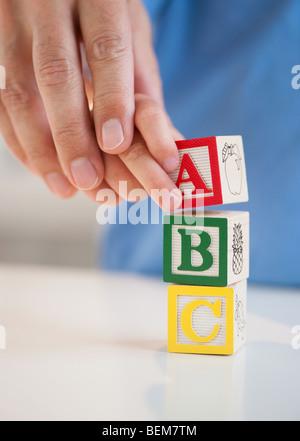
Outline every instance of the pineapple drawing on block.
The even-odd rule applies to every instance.
[[[233,231],[233,246],[232,244],[233,252],[233,256],[232,265],[233,273],[237,275],[241,273],[243,268],[243,234],[241,222],[237,224],[234,224]]]

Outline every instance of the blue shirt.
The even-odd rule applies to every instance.
[[[144,0],[154,26],[155,46],[160,65],[167,109],[176,127],[188,138],[240,134],[244,142],[250,199],[249,203],[216,207],[228,210],[250,210],[251,245],[250,262],[251,281],[258,283],[300,285],[300,261],[299,257],[300,239],[300,205],[299,200],[300,178],[300,91],[292,88],[292,67],[300,63],[300,1],[294,0]],[[101,249],[101,261],[105,268],[162,275],[162,225],[112,225],[107,230]]]

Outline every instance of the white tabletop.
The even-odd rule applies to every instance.
[[[161,421],[226,420],[300,420],[300,349],[296,351],[295,342],[300,341],[292,331],[295,326],[300,324],[300,290],[273,288],[248,287],[248,344],[233,357],[169,354],[166,350],[167,328],[167,285],[160,281],[136,276],[109,275],[85,270],[6,266],[0,267],[0,325],[6,329],[6,350],[0,350],[0,420],[94,420],[103,421],[130,420]]]

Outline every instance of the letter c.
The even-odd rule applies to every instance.
[[[191,340],[195,342],[202,343],[207,343],[213,340],[218,334],[220,329],[220,325],[216,325],[213,331],[210,335],[206,337],[202,337],[195,333],[192,327],[192,314],[195,309],[200,306],[206,306],[210,308],[218,319],[221,315],[221,300],[218,300],[213,304],[206,300],[199,299],[193,301],[186,306],[183,311],[181,317],[181,326],[183,331],[187,337]]]

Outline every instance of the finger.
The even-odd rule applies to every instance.
[[[116,205],[120,204],[123,200],[127,200],[131,202],[136,202],[136,190],[139,190],[139,200],[143,190],[145,192],[144,197],[147,197],[147,194],[139,182],[126,167],[119,157],[116,155],[104,155],[105,176],[103,182],[97,189],[84,193],[91,199],[100,202],[104,201],[107,190],[111,190],[114,194],[116,198]],[[105,190],[105,193],[101,194],[100,190]],[[110,199],[113,201],[114,196]]]
[[[132,174],[125,165],[119,157],[115,155],[105,155],[104,159],[105,171],[105,177],[106,181],[110,186],[123,200],[127,200],[131,202],[136,202],[135,190],[143,190],[143,188],[138,180]],[[145,191],[145,198],[147,195]]]
[[[10,11],[0,33],[1,46],[0,55],[6,66],[6,88],[1,92],[2,108],[2,131],[16,157],[32,172],[42,177],[52,192],[63,198],[71,196],[76,192],[63,174],[57,159],[56,153],[50,136],[48,140],[46,133],[50,131],[48,125],[43,123],[43,110],[37,90],[31,63],[31,43],[30,38],[14,15]],[[19,33],[11,32],[14,25],[18,27]],[[19,35],[24,36],[19,39]]]
[[[7,146],[13,154],[21,163],[29,168],[29,161],[15,133],[10,119],[2,101],[7,85],[7,68],[4,55],[10,48],[15,40],[15,30],[12,7],[12,3],[8,1],[4,1],[1,3],[0,14],[0,53],[1,65],[5,65],[5,88],[0,90],[0,131]]]
[[[22,164],[27,166],[27,158],[24,151],[19,142],[16,136],[12,126],[11,122],[3,105],[0,99],[0,131],[5,142],[8,147],[13,154]]]
[[[182,133],[172,125],[171,124],[170,128],[172,136],[175,141],[185,140],[186,139]]]
[[[4,107],[0,99],[0,132],[7,146],[16,159],[20,161],[32,174],[37,174],[35,169],[32,164],[28,158],[17,137],[14,130],[10,120]]]
[[[97,138],[100,148],[107,153],[119,154],[129,148],[132,142],[134,126],[134,65],[131,32],[128,14],[127,1],[121,0],[80,0],[79,5],[81,30],[86,50],[86,54],[92,78],[94,93],[94,119]]]
[[[22,151],[15,145],[19,150],[19,155],[21,154],[26,157],[21,158],[27,167],[36,174],[43,178],[49,189],[56,195],[63,198],[68,198],[74,195],[76,191],[64,175],[61,169],[40,98],[37,92],[32,70],[28,66],[27,62],[17,57],[15,52],[12,51],[8,54],[10,58],[6,60],[7,70],[7,80],[6,89],[2,91],[2,101],[11,122],[12,127],[16,137],[19,141]]]
[[[179,163],[179,153],[170,128],[169,121],[164,110],[163,110],[159,104],[147,96],[138,94],[140,95],[136,95],[136,107],[135,124],[143,137],[153,157],[157,160],[160,165],[168,174],[177,168]]]
[[[75,37],[75,32],[69,2],[62,2],[58,0],[44,3],[44,10],[39,8],[35,11],[38,24],[33,33],[33,60],[38,85],[43,101],[58,156],[64,172],[75,188],[86,190],[97,188],[103,178],[103,163],[94,133],[83,82],[81,71],[79,51]]]
[[[152,98],[163,108],[164,104],[162,82],[157,58],[154,50],[152,36],[152,26],[148,15],[140,0],[132,0],[129,4],[129,11],[131,20],[133,40],[134,62],[135,66],[134,70],[135,74],[135,93],[142,93]]]
[[[111,188],[107,182],[103,179],[100,185],[96,188],[92,190],[87,191],[83,191],[83,192],[88,198],[94,202],[99,202],[97,203],[102,204],[104,203],[109,206],[117,206],[123,201],[121,197]]]
[[[131,148],[127,151],[121,154],[120,157],[126,166],[141,184],[154,201],[165,211],[173,211],[181,205],[182,201],[182,196],[180,191],[171,180],[164,170],[160,166],[150,153],[142,137],[139,132],[136,132]]]
[[[34,85],[28,80],[25,87],[19,78],[11,78],[3,95],[3,100],[13,125],[14,131],[21,144],[26,156],[26,165],[36,174],[43,178],[49,189],[56,195],[62,198],[70,198],[77,192],[65,176],[60,166],[49,128],[40,99],[34,89]],[[16,69],[14,72],[21,71]]]
[[[87,62],[85,49],[83,43],[81,43],[80,46],[80,54],[81,58],[82,70],[83,79],[85,87],[85,92],[87,97],[89,109],[93,115],[93,87],[91,79],[90,71]]]

